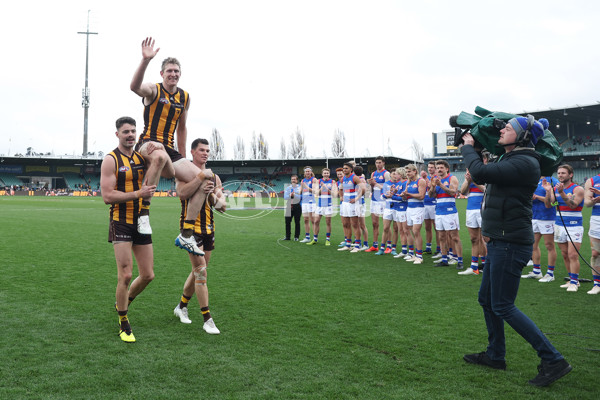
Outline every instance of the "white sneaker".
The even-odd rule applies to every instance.
[[[418,257],[415,257],[415,259],[413,263],[414,264],[421,264],[423,263],[423,259]]]
[[[594,285],[592,289],[587,292],[587,294],[599,294],[600,292],[600,286],[596,285]]]
[[[568,292],[577,292],[579,287],[579,285],[569,283],[569,284],[566,290]]]
[[[431,259],[441,259],[442,255],[441,253],[437,253],[431,257],[433,258]]]
[[[137,229],[140,234],[148,235],[152,235],[152,230],[149,221],[149,216],[147,215],[143,215],[138,217]]]
[[[527,274],[521,275],[521,278],[526,279],[542,279],[542,277],[543,277],[541,273],[537,273],[537,274],[532,271],[531,271]]]
[[[361,251],[361,248],[357,247],[355,247],[349,252],[352,253],[357,253]]]
[[[345,246],[343,247],[338,249],[338,251],[346,251],[351,250],[351,247],[347,246]]]
[[[442,262],[444,260],[441,258],[438,259],[433,262],[436,264],[437,264]]]
[[[451,258],[450,260],[449,258],[448,264],[450,265],[457,264],[458,262],[457,258]]]
[[[470,267],[465,270],[457,273],[459,275],[479,275],[479,271],[477,272],[476,272]]]
[[[371,247],[363,245],[360,249],[360,251],[364,251],[369,249]]]
[[[300,243],[307,243],[311,241],[311,240],[310,238],[306,238],[302,240],[301,239]]]
[[[187,324],[191,324],[193,322],[189,319],[188,314],[188,308],[186,307],[182,308],[181,309],[179,303],[176,308],[174,310],[174,315],[178,317],[179,317],[181,323]]]
[[[569,280],[568,282],[562,285],[560,285],[560,288],[568,288],[571,284]],[[578,281],[577,286],[580,286],[579,282]]]
[[[546,274],[543,278],[539,279],[539,282],[546,283],[554,281],[555,279],[553,275]]]
[[[414,256],[415,255],[409,253],[403,256],[404,260],[408,261],[409,260],[413,258]]]
[[[409,256],[408,256],[404,258],[405,261],[410,262],[414,262],[416,259],[417,258],[413,255]]]
[[[393,258],[404,258],[408,255],[401,253],[396,254],[398,255],[393,256]]]
[[[183,237],[182,234],[179,234],[175,241],[176,246],[189,252],[196,255],[203,256],[205,254],[197,245],[194,237],[192,236],[188,238]]]
[[[527,266],[533,266],[533,262],[534,261],[530,260],[529,261],[527,264]]]
[[[211,318],[205,322],[203,326],[203,328],[207,333],[212,334],[220,334],[220,331],[216,326],[213,320],[213,318]]]

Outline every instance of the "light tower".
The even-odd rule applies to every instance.
[[[84,109],[84,126],[83,149],[83,157],[87,156],[88,150],[88,112],[90,100],[90,91],[88,85],[88,65],[89,43],[89,34],[97,34],[99,33],[89,31],[89,18],[90,10],[88,10],[87,28],[86,32],[78,32],[78,34],[86,34],[86,55],[85,78],[85,86],[82,92],[82,106]]]

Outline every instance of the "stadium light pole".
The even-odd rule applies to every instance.
[[[85,86],[82,92],[82,106],[84,109],[84,128],[83,147],[83,151],[82,156],[87,156],[88,150],[88,112],[90,100],[90,93],[88,85],[88,70],[89,48],[89,35],[93,34],[97,35],[98,33],[89,31],[89,15],[91,10],[88,10],[87,27],[86,32],[76,32],[79,34],[86,34],[86,55],[85,78]]]

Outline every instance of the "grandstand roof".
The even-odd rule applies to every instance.
[[[536,110],[524,111],[516,114],[522,115],[533,114],[536,119],[545,118],[550,122],[550,130],[554,133],[558,126],[561,131],[565,127],[565,135],[567,132],[566,127],[568,123],[573,128],[568,130],[569,136],[577,133],[576,126],[587,126],[585,125],[595,126],[597,132],[600,125],[600,101],[594,104],[582,105],[577,104],[569,107],[551,108],[544,110]]]

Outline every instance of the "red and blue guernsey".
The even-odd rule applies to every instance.
[[[555,220],[556,216],[556,212],[554,207],[547,208],[544,202],[537,199],[534,199],[532,203],[532,210],[533,214],[532,219],[536,220],[551,221]],[[547,191],[542,187],[542,182],[545,178],[553,187],[558,183],[558,179],[551,176],[546,177],[541,177],[538,183],[538,185],[534,193],[534,195],[545,197]]]
[[[556,194],[557,201],[558,205],[558,211],[556,213],[555,225],[563,226],[563,220],[565,227],[572,227],[583,226],[582,209],[583,209],[584,201],[582,200],[580,204],[574,209],[572,209],[566,205],[562,198],[559,194]],[[564,188],[564,192],[568,195],[573,195],[574,190],[579,186],[572,182],[568,187]]]
[[[429,185],[426,189],[425,197],[423,201],[425,206],[435,206],[436,204],[436,198],[431,198],[429,195],[429,187],[430,189]],[[428,176],[429,181],[431,181],[432,177],[430,176]]]
[[[591,187],[595,188],[599,190],[600,190],[600,174],[591,178]],[[595,203],[593,207],[592,208],[592,214],[590,214],[594,217],[600,217],[600,203]],[[600,197],[600,196],[594,193],[592,198]]]
[[[484,193],[473,183],[469,183],[469,193],[467,197],[467,210],[480,210],[481,208]]]
[[[344,202],[348,202],[352,199],[356,199],[356,188],[353,180],[356,175],[353,173],[348,176],[344,176],[343,181],[343,200]]]
[[[321,189],[321,193],[318,198],[318,202],[317,207],[328,207],[332,206],[331,190],[333,183],[332,179],[327,180],[319,179],[319,184]]]
[[[411,194],[415,194],[418,195],[419,193],[419,181],[423,178],[417,178],[417,180],[415,181],[406,181],[406,189],[407,193]],[[424,207],[424,200],[420,200],[410,197],[408,197],[408,208],[411,208]]]
[[[302,196],[301,203],[304,204],[310,204],[314,203],[314,196],[312,190],[312,183],[313,179],[312,177],[310,178],[303,178],[301,182],[305,185],[302,185]]]
[[[386,202],[385,207],[387,209],[397,209],[397,205],[395,204],[399,201],[393,199],[393,196],[389,197],[386,197],[386,193],[390,192],[395,186],[399,184],[399,182],[396,182],[391,180],[383,183],[383,186],[381,190],[381,194],[384,201]]]
[[[457,213],[457,210],[455,201],[455,197],[446,193],[442,188],[436,187],[437,200],[436,203],[436,215],[448,215],[452,214]],[[443,186],[449,187],[452,176],[450,173],[446,178],[440,179]]]
[[[381,172],[377,171],[373,172],[373,173],[372,177],[377,184],[384,184],[385,182],[385,175],[388,171],[384,169]],[[383,192],[381,188],[374,186],[372,190],[372,195],[371,200],[374,201],[385,201],[385,200],[382,196]]]
[[[397,182],[395,185],[397,189],[397,193],[392,196],[393,201],[394,200],[398,202],[393,204],[393,208],[398,211],[406,211],[408,203],[407,201],[402,199],[401,194],[406,188],[407,183],[408,181],[407,180],[403,182]]]

